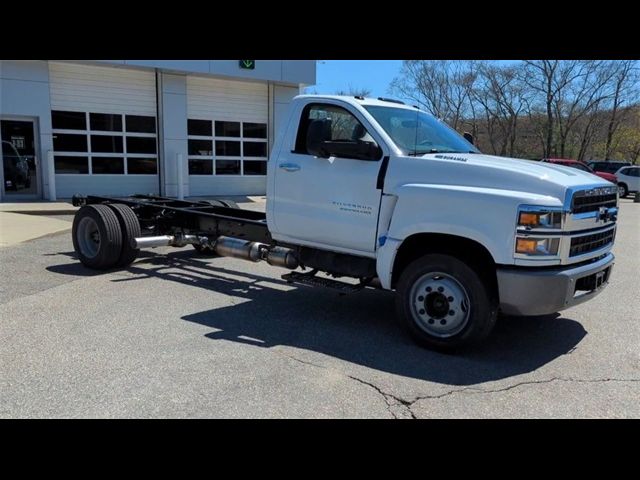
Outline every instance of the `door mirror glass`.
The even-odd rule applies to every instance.
[[[322,145],[322,149],[327,157],[335,156],[335,157],[359,159],[360,160],[378,160],[382,154],[380,147],[375,142],[359,141],[325,141]]]
[[[474,137],[471,133],[467,132],[465,132],[464,131],[463,136],[465,139],[466,140],[473,145],[474,145]]]

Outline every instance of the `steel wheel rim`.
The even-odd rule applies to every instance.
[[[76,235],[80,251],[86,258],[93,258],[97,256],[99,250],[101,239],[97,223],[91,217],[85,217],[80,220],[77,229],[77,233]]]
[[[442,272],[431,272],[419,278],[411,288],[410,295],[412,314],[416,324],[424,331],[430,335],[441,338],[451,337],[461,332],[468,323],[471,311],[471,306],[467,292],[460,282],[450,275]]]

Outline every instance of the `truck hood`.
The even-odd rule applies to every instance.
[[[425,154],[419,157],[399,157],[396,165],[391,164],[385,185],[391,190],[404,184],[417,183],[448,185],[509,190],[554,197],[562,202],[568,189],[578,190],[605,186],[609,188],[612,184],[593,174],[569,167],[527,160],[479,154],[463,154],[459,153],[443,154]]]

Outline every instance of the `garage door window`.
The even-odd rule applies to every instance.
[[[267,125],[260,123],[195,119],[188,119],[188,133],[189,175],[230,175],[241,176],[266,175],[267,153],[268,149],[267,140]]]
[[[156,117],[147,116],[93,112],[80,112],[52,111],[54,158],[56,174],[111,175],[157,175],[157,152]]]

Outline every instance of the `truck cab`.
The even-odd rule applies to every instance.
[[[334,252],[375,261],[375,274],[384,289],[398,290],[398,316],[408,318],[408,330],[423,343],[437,347],[456,342],[466,327],[462,326],[475,309],[490,319],[480,332],[491,329],[497,311],[515,315],[540,315],[559,311],[589,299],[601,291],[609,277],[614,258],[610,252],[615,235],[618,198],[616,188],[596,175],[567,167],[485,155],[447,125],[415,107],[382,99],[334,96],[298,96],[293,103],[288,124],[276,141],[268,168],[267,219],[274,241]],[[452,295],[429,295],[441,286]],[[438,267],[442,276],[429,276],[428,268]]]

